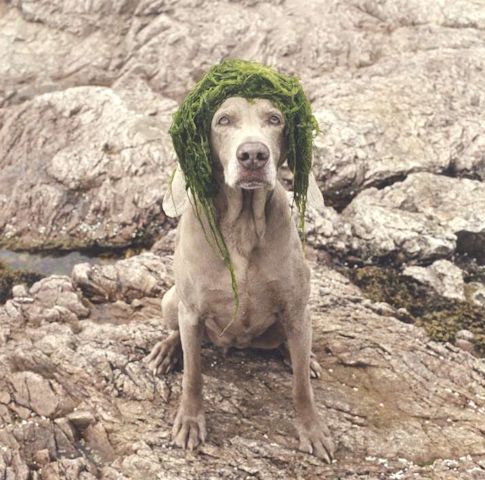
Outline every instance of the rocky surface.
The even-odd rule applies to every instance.
[[[7,278],[0,313],[0,479],[228,478],[485,479],[484,432],[485,368],[475,346],[485,349],[485,137],[484,133],[485,7],[481,1],[281,0],[254,1],[155,0],[67,2],[58,0],[13,0],[0,4],[0,247],[41,251],[153,245],[152,252],[103,265],[79,264],[67,275],[50,275],[31,286],[10,286],[24,277]],[[171,112],[207,67],[227,57],[254,59],[301,77],[322,130],[315,143],[315,173],[328,205],[324,212],[309,211],[307,247],[314,271],[312,300],[316,354],[324,369],[323,380],[314,384],[318,404],[338,443],[337,462],[329,466],[297,451],[290,392],[291,375],[276,355],[237,351],[226,359],[211,346],[204,349],[204,367],[210,440],[196,455],[172,448],[168,433],[180,391],[180,373],[155,379],[142,360],[165,331],[161,326],[159,299],[170,286],[175,221],[167,219],[160,204],[175,162],[168,134]],[[405,270],[424,283],[433,282],[434,293],[426,300],[411,282],[401,291]],[[427,332],[455,344],[433,342],[420,327],[404,323],[419,317]],[[322,249],[330,252],[346,278],[327,265]],[[348,266],[367,266],[378,263],[353,275]],[[422,301],[423,318],[410,307]],[[349,278],[361,285],[370,301]]]
[[[485,475],[484,448],[485,371],[482,361],[455,347],[431,341],[422,330],[398,321],[390,305],[370,302],[345,277],[313,261],[312,305],[315,331],[314,350],[323,368],[323,379],[314,383],[318,407],[329,423],[338,447],[336,463],[329,466],[314,458],[296,451],[297,437],[292,423],[291,374],[277,355],[235,350],[225,359],[221,352],[207,345],[202,354],[210,440],[195,454],[173,448],[169,438],[170,426],[180,393],[181,372],[156,379],[142,359],[165,331],[161,325],[159,297],[170,286],[170,258],[145,254],[108,266],[76,267],[72,276],[49,276],[28,289],[17,287],[14,298],[0,308],[2,335],[0,339],[0,474],[5,478],[133,479],[158,478],[337,478],[481,478]],[[121,292],[133,292],[123,300],[118,299]]]
[[[383,187],[417,172],[464,176],[477,180],[485,179],[485,139],[481,126],[484,121],[485,16],[483,6],[473,1],[446,2],[331,0],[323,7],[315,0],[216,2],[193,0],[181,2],[142,0],[135,1],[74,3],[16,0],[0,8],[0,104],[5,107],[0,115],[0,151],[8,152],[0,160],[0,243],[13,248],[79,247],[125,245],[132,241],[153,242],[165,220],[159,201],[174,162],[166,132],[176,104],[207,67],[229,55],[258,60],[300,76],[313,103],[322,132],[316,143],[315,170],[328,202],[340,211],[363,189]],[[24,219],[26,206],[37,215]],[[344,250],[352,249],[351,239],[345,240]]]
[[[465,300],[463,272],[460,268],[456,266],[448,260],[438,260],[428,267],[412,266],[406,267],[403,271],[403,275],[413,278],[419,282],[432,288],[437,294],[450,299]]]
[[[315,223],[310,233],[312,241],[315,245],[324,245],[336,251],[350,252],[363,258],[396,257],[398,261],[414,260],[427,261],[442,257],[448,257],[457,252],[464,253],[476,258],[482,263],[485,259],[485,218],[482,213],[485,209],[485,182],[462,178],[456,178],[424,172],[411,174],[404,180],[380,189],[373,187],[364,190],[356,196],[339,216],[332,208],[321,220]]]
[[[161,232],[165,219],[160,203],[169,177],[171,164],[166,132],[160,132],[156,118],[138,113],[120,96],[110,89],[102,87],[79,87],[37,96],[32,100],[4,111],[0,139],[0,151],[4,152],[0,160],[0,221],[1,243],[15,249],[37,249],[103,246],[125,246],[144,242]]]

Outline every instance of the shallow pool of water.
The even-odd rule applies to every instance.
[[[17,270],[35,272],[46,276],[53,274],[70,275],[74,266],[79,263],[87,262],[91,264],[109,264],[115,262],[117,258],[102,257],[77,251],[65,252],[40,253],[20,252],[16,252],[4,249],[0,249],[0,263]]]

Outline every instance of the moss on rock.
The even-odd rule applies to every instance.
[[[13,286],[19,284],[26,284],[30,286],[37,281],[44,277],[40,274],[32,272],[26,272],[12,269],[0,263],[0,304],[5,303],[11,296],[11,291]]]
[[[428,288],[401,274],[395,267],[365,266],[349,271],[349,275],[355,284],[359,286],[367,297],[376,302],[386,302],[396,308],[405,308],[410,315],[410,320],[423,327],[433,340],[454,342],[457,331],[464,329],[471,331],[474,335],[475,348],[479,354],[485,355],[485,308],[462,301],[449,299],[439,296]]]

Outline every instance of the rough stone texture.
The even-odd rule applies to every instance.
[[[340,215],[329,216],[327,222],[330,234],[319,236],[320,230],[315,231],[317,241],[323,237],[329,237],[322,242],[331,247],[343,242],[344,246],[363,257],[378,257],[397,255],[402,259],[419,259],[423,260],[449,256],[456,251],[483,258],[485,250],[485,217],[482,213],[485,209],[485,183],[477,180],[461,179],[428,173],[418,173],[410,175],[403,181],[381,189],[369,188],[360,193]]]
[[[170,151],[163,146],[168,144],[166,132],[162,132],[157,124],[157,119],[135,111],[111,89],[99,87],[80,87],[38,96],[30,101],[4,111],[0,136],[0,171],[0,242],[13,248],[54,248],[87,247],[95,245],[125,246],[142,241],[160,231],[165,219],[161,206],[161,201],[170,173]]]
[[[0,116],[0,148],[9,152],[0,162],[0,213],[0,243],[15,247],[122,245],[157,234],[164,220],[159,201],[173,164],[166,133],[174,106],[209,66],[228,56],[258,60],[301,77],[314,106],[322,131],[316,146],[316,172],[327,199],[341,210],[360,190],[375,186],[382,187],[415,172],[443,173],[485,179],[484,98],[485,38],[483,5],[471,0],[438,2],[410,0],[389,1],[331,0],[322,5],[316,0],[220,1],[189,0],[182,2],[143,0],[110,2],[99,0],[83,2],[16,0],[0,7],[0,106],[10,106]],[[26,205],[36,214],[29,223],[23,214]],[[93,85],[80,90],[68,87]]]
[[[72,275],[75,285],[83,291],[88,292],[92,301],[103,303],[107,301],[126,300],[130,302],[135,299],[146,296],[151,297],[161,297],[161,293],[174,283],[169,280],[166,264],[161,261],[160,257],[152,253],[146,253],[124,260],[108,266],[98,266],[87,263],[75,265]]]
[[[314,350],[323,368],[323,379],[313,383],[318,407],[328,421],[337,444],[337,462],[329,466],[311,456],[296,451],[297,441],[291,405],[291,375],[277,354],[235,351],[227,357],[209,345],[202,350],[206,405],[210,438],[198,453],[186,453],[171,446],[169,434],[181,387],[181,372],[156,379],[142,359],[165,331],[161,326],[159,296],[170,284],[170,275],[160,272],[156,278],[157,288],[133,287],[135,280],[147,276],[147,266],[167,273],[171,259],[148,254],[115,263],[118,281],[114,283],[112,265],[97,267],[89,272],[96,275],[89,289],[74,292],[79,301],[89,306],[89,317],[68,294],[69,277],[48,277],[34,285],[24,297],[16,297],[0,307],[0,326],[8,330],[0,342],[0,473],[1,478],[143,479],[148,478],[186,479],[197,478],[336,478],[342,476],[355,479],[386,478],[482,478],[485,474],[484,452],[485,374],[483,361],[451,345],[431,342],[421,329],[397,321],[390,306],[370,302],[343,276],[314,261],[311,304],[314,322]],[[41,301],[61,285],[61,301],[78,320],[76,328],[61,317],[38,321],[18,305],[19,298],[37,312],[47,306]],[[131,292],[132,303],[102,302],[101,289],[112,301],[122,292]]]
[[[452,299],[465,300],[463,272],[456,266],[448,260],[438,260],[428,267],[412,266],[408,266],[403,270],[403,274],[413,278],[419,282],[431,287],[435,292],[444,297]]]
[[[473,302],[477,305],[485,307],[485,284],[478,282],[469,282],[466,286],[465,291],[465,295],[469,301]]]
[[[329,206],[324,213],[309,212],[307,247],[327,248],[344,259],[382,257],[427,264],[439,257],[467,254],[484,263],[485,97],[485,7],[476,0],[326,0],[211,1],[207,0],[94,0],[87,2],[52,0],[13,0],[0,6],[0,245],[35,249],[133,245],[158,240],[152,249],[163,257],[147,254],[103,266],[78,265],[70,276],[50,276],[30,288],[17,286],[10,301],[0,307],[0,479],[166,479],[219,478],[474,479],[485,478],[484,436],[485,369],[483,361],[452,345],[432,343],[420,329],[399,322],[391,305],[366,301],[355,286],[319,262],[314,262],[313,297],[316,354],[324,369],[323,381],[314,383],[318,406],[327,417],[338,446],[337,462],[329,466],[296,451],[296,434],[292,422],[290,375],[277,356],[240,352],[226,359],[215,349],[205,347],[203,356],[210,441],[195,455],[171,447],[168,434],[180,391],[180,372],[157,380],[141,360],[161,335],[159,298],[172,283],[170,269],[175,223],[166,219],[160,204],[175,161],[167,133],[171,112],[207,67],[227,56],[255,59],[301,77],[322,129],[315,146],[315,172]],[[484,301],[481,276],[465,285],[465,298],[476,303]]]

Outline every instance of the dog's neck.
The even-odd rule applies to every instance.
[[[263,238],[266,230],[266,207],[267,201],[271,198],[272,192],[263,188],[251,190],[247,190],[238,188],[232,188],[224,184],[216,199],[215,206],[217,211],[219,223],[226,241],[234,246],[243,254],[247,254],[259,244]]]

